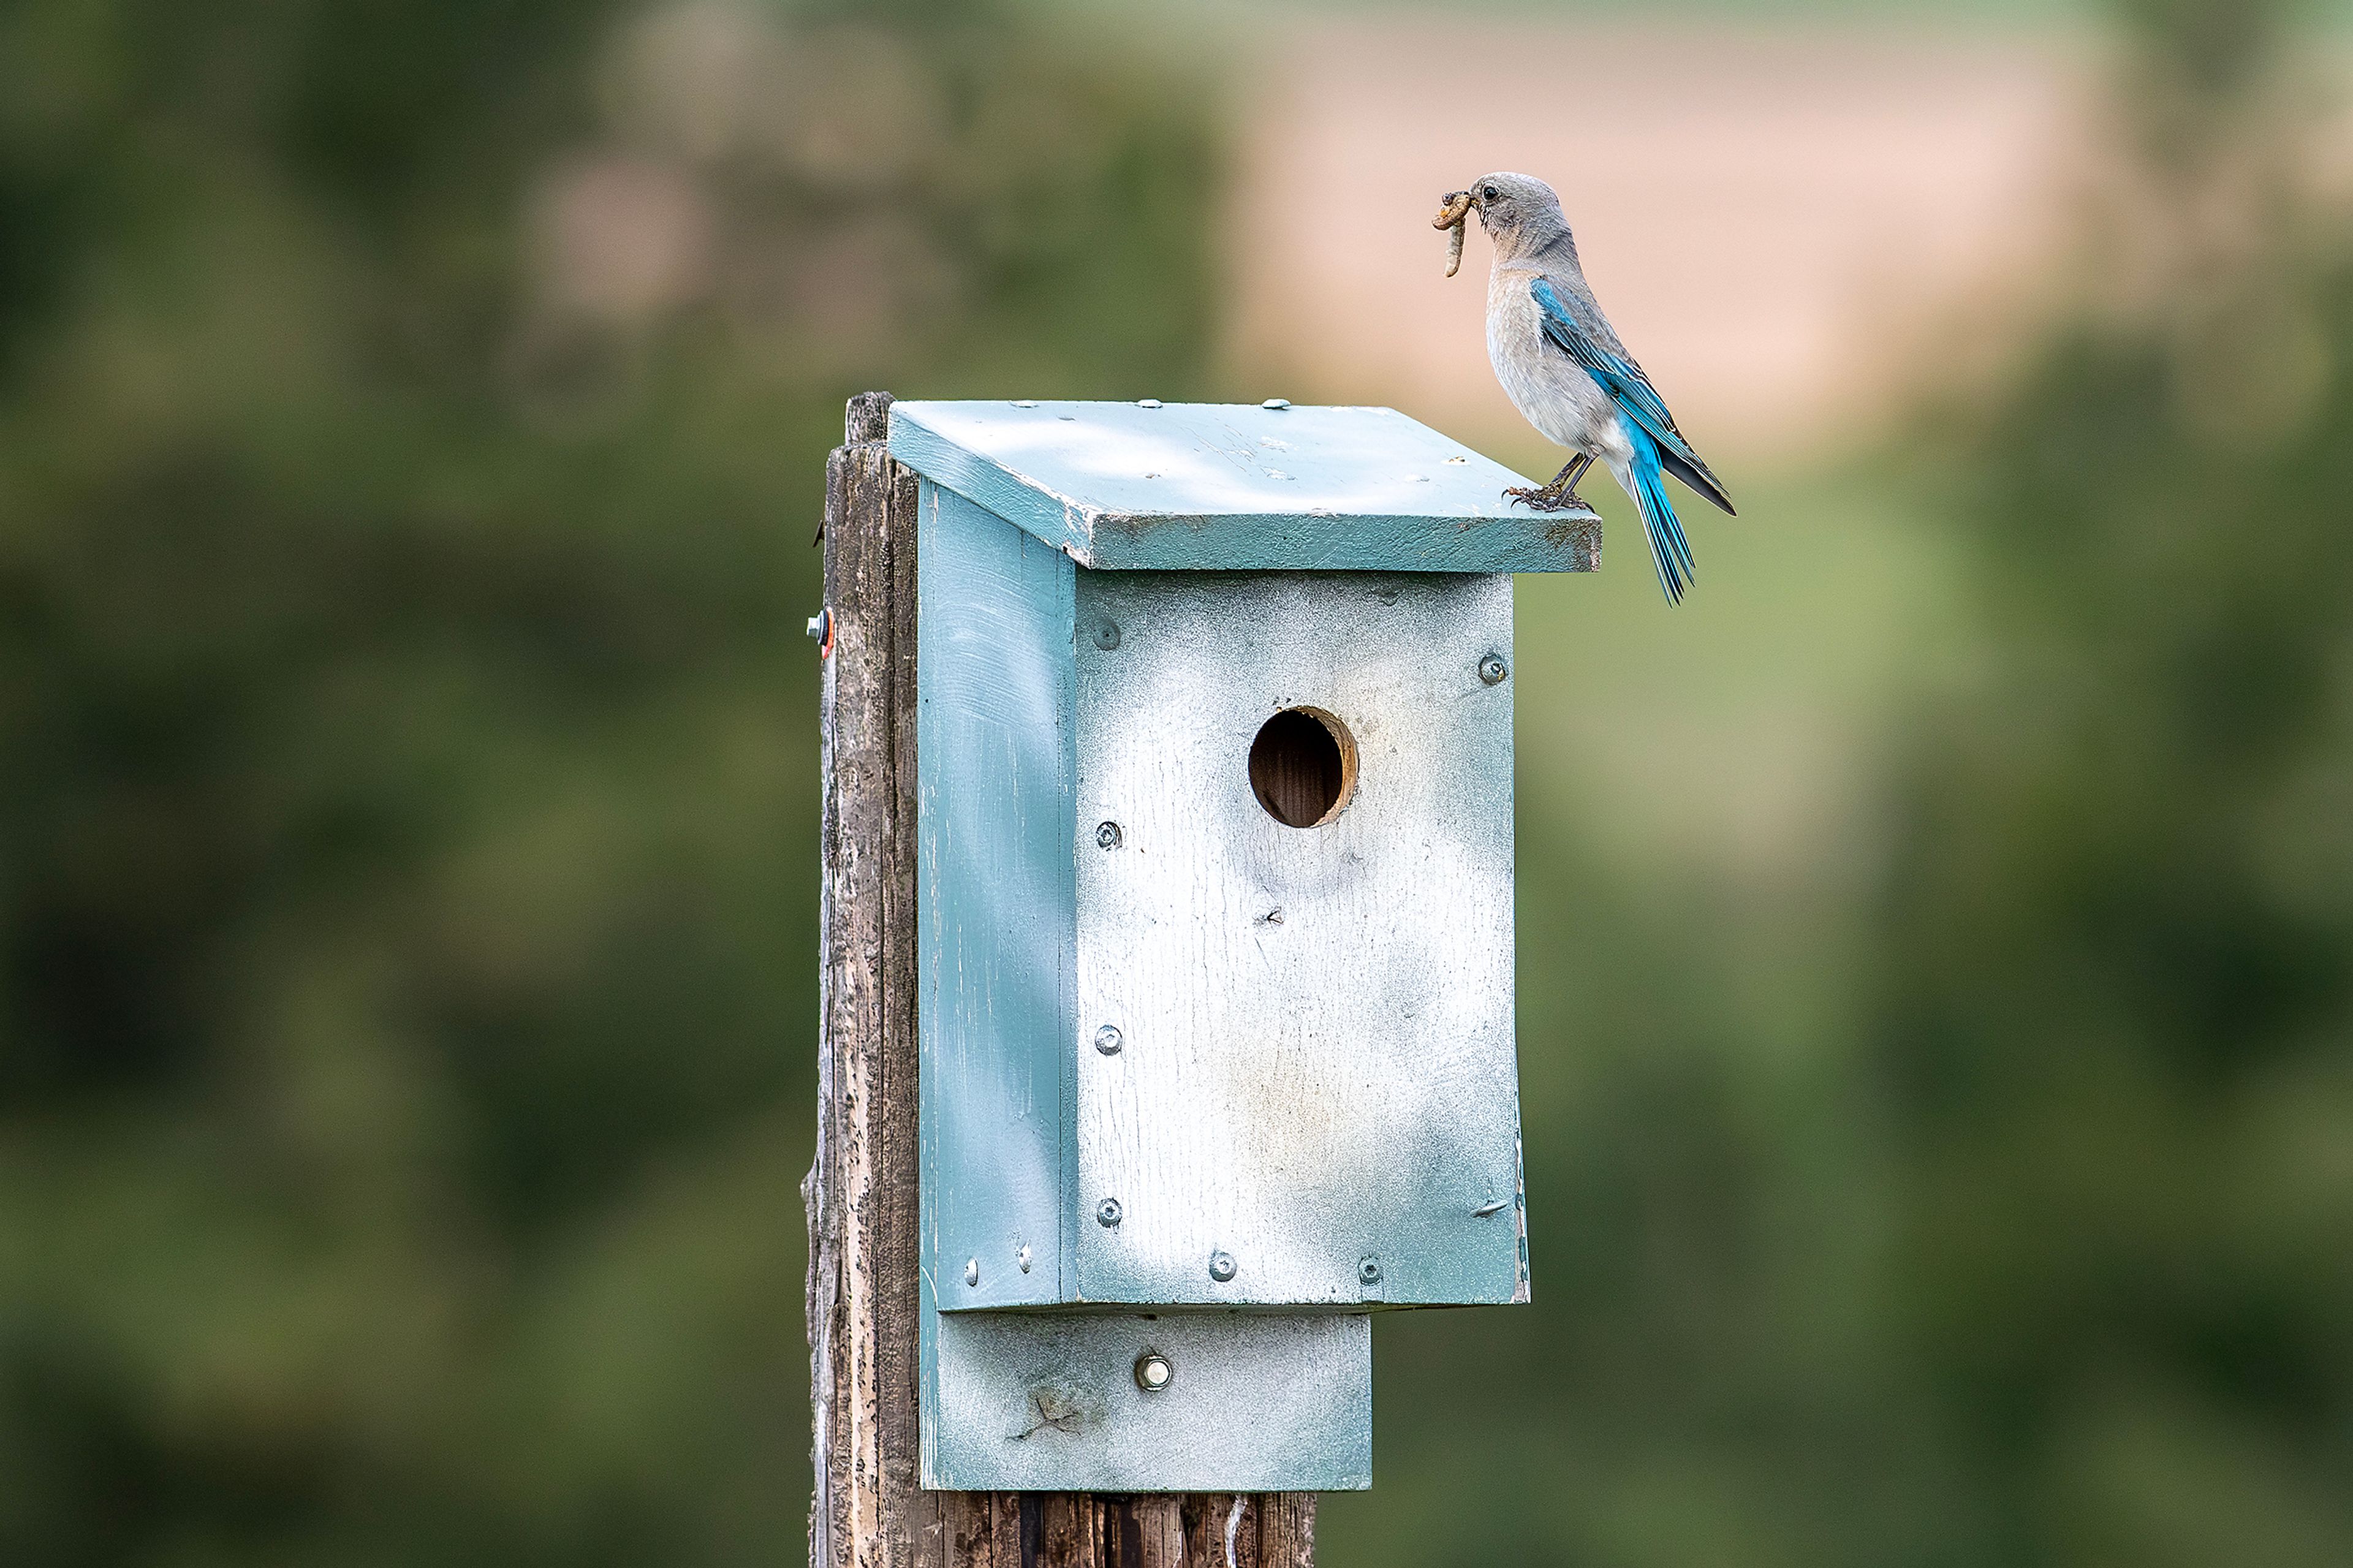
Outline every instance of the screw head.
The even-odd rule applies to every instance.
[[[1031,1252],[1029,1247],[1024,1246],[1018,1250],[1018,1262],[1020,1272],[1026,1274],[1029,1272],[1031,1268]]]
[[[1107,850],[1119,847],[1124,838],[1123,831],[1117,822],[1104,821],[1099,825],[1095,836],[1098,846]]]
[[[1263,408],[1279,411],[1290,408],[1291,405],[1287,399],[1278,397],[1265,400],[1261,405]]]
[[[1377,1258],[1367,1256],[1361,1260],[1358,1268],[1360,1282],[1368,1285],[1378,1283],[1382,1278],[1382,1268]]]
[[[976,1258],[967,1260],[964,1272],[964,1278],[967,1287],[976,1287],[979,1282],[980,1273]]]
[[[1147,409],[1157,409],[1163,406],[1162,401],[1155,398],[1145,398],[1137,400],[1137,406]]]
[[[1098,1029],[1094,1037],[1094,1046],[1098,1052],[1106,1056],[1117,1055],[1122,1048],[1124,1042],[1122,1032],[1114,1026],[1105,1025]]]
[[[1098,1205],[1095,1213],[1098,1224],[1107,1228],[1114,1227],[1120,1224],[1124,1215],[1123,1206],[1117,1199],[1106,1197]]]
[[[1478,666],[1478,676],[1483,683],[1492,686],[1501,683],[1508,676],[1508,668],[1504,659],[1499,655],[1491,653],[1481,659]]]
[[[1108,651],[1117,648],[1121,642],[1121,630],[1115,623],[1106,618],[1098,623],[1093,631],[1092,639],[1098,648]]]
[[[1220,1283],[1229,1281],[1235,1278],[1238,1268],[1236,1261],[1230,1254],[1220,1249],[1212,1253],[1208,1266],[1208,1271],[1212,1279]]]
[[[1155,1393],[1166,1387],[1173,1378],[1173,1367],[1166,1357],[1155,1352],[1147,1352],[1139,1357],[1134,1364],[1134,1375],[1138,1387],[1148,1393]]]

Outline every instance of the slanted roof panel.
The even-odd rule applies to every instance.
[[[1536,513],[1504,499],[1502,489],[1531,482],[1391,408],[1029,402],[899,402],[891,406],[890,450],[902,463],[1067,552],[1081,564],[1098,569],[1296,569],[1495,572],[1589,571],[1599,563],[1599,521],[1588,511]]]

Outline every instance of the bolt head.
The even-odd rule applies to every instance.
[[[967,1260],[964,1272],[964,1278],[967,1287],[976,1287],[979,1282],[980,1275],[979,1268],[976,1258]]]
[[[1501,683],[1508,674],[1508,666],[1500,655],[1491,654],[1483,658],[1478,665],[1478,676],[1483,683],[1492,686]]]
[[[1119,1054],[1124,1041],[1122,1033],[1115,1026],[1106,1025],[1099,1028],[1094,1038],[1094,1046],[1099,1053],[1108,1056]]]
[[[1267,409],[1279,411],[1290,408],[1291,405],[1287,399],[1278,397],[1265,400],[1261,406]]]
[[[1361,1282],[1367,1285],[1378,1283],[1382,1278],[1382,1268],[1377,1259],[1372,1257],[1366,1257],[1360,1261],[1358,1272]]]
[[[1116,624],[1107,618],[1097,623],[1092,635],[1092,639],[1098,648],[1107,651],[1116,649],[1121,644],[1121,631]]]
[[[1105,1198],[1098,1205],[1095,1214],[1099,1224],[1106,1228],[1114,1227],[1120,1224],[1124,1215],[1122,1205],[1116,1198]]]
[[[1155,1393],[1166,1387],[1173,1379],[1173,1367],[1166,1357],[1155,1352],[1147,1352],[1136,1360],[1134,1375],[1139,1388],[1148,1393]]]
[[[1100,824],[1096,831],[1095,839],[1099,847],[1107,850],[1119,847],[1124,838],[1123,831],[1117,822],[1106,821]]]
[[[1030,1271],[1032,1256],[1029,1247],[1024,1246],[1018,1250],[1018,1262],[1020,1272],[1026,1274]]]
[[[1155,398],[1144,398],[1137,401],[1138,407],[1149,409],[1157,409],[1163,406],[1162,401]]]
[[[1208,1268],[1211,1278],[1220,1283],[1229,1281],[1234,1279],[1238,1271],[1238,1266],[1231,1254],[1219,1250],[1212,1253]]]

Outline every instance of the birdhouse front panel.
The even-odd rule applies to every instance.
[[[1090,1222],[1077,1227],[1075,1296],[1087,1301],[1269,1306],[1506,1302],[1522,1290],[1517,1100],[1514,1039],[1511,578],[1448,573],[1079,572],[1076,580],[1076,1176]]]

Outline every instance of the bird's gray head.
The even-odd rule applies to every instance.
[[[1470,186],[1471,205],[1501,258],[1511,259],[1530,256],[1558,244],[1567,243],[1574,257],[1573,242],[1556,195],[1550,185],[1531,176],[1511,173],[1493,173]]]

